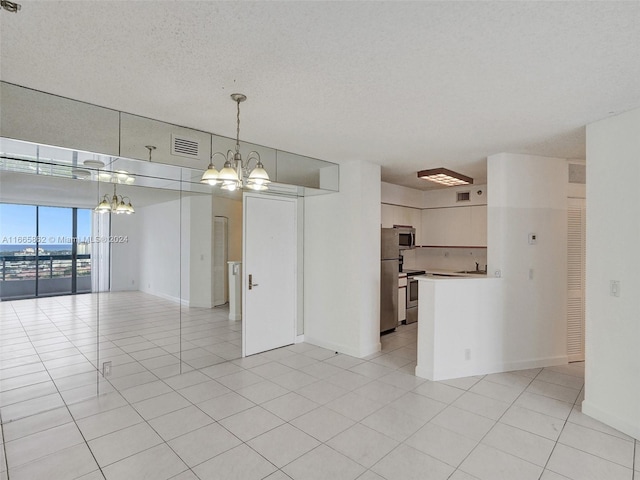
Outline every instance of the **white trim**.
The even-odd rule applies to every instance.
[[[632,423],[614,414],[608,412],[598,407],[588,400],[584,400],[582,403],[582,413],[597,420],[638,440],[640,440],[640,425]]]
[[[339,353],[349,355],[358,358],[363,358],[378,352],[381,351],[382,347],[380,341],[356,350],[345,345],[329,342],[307,337],[305,341],[307,343]]]
[[[415,371],[416,376],[433,381],[438,381],[473,376],[507,372],[537,368],[541,368],[553,366],[564,365],[568,364],[568,359],[566,355],[511,362],[505,362],[497,364],[492,364],[484,366],[480,365],[473,365],[463,368],[451,368],[445,369],[447,373],[434,376],[433,369],[421,365],[417,365]]]
[[[305,338],[304,334],[300,335],[297,335],[295,339],[295,343],[303,343],[305,342]]]
[[[189,301],[180,299],[180,298],[146,289],[140,289],[141,292],[149,294],[181,305],[182,306],[189,307],[190,305]]]

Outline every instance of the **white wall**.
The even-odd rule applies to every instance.
[[[138,290],[139,286],[139,269],[140,265],[138,260],[140,253],[140,248],[139,225],[140,214],[138,212],[132,215],[111,215],[111,236],[115,238],[126,239],[126,241],[120,242],[112,242],[110,256],[110,291],[127,291]]]
[[[586,382],[583,412],[640,440],[640,324],[640,249],[640,205],[637,194],[637,186],[640,181],[640,108],[587,126],[587,262],[586,315]],[[610,296],[610,280],[620,281],[620,297]]]
[[[186,199],[187,207],[190,211],[190,219],[188,232],[189,250],[189,307],[213,308],[213,261],[212,240],[213,228],[212,197],[208,195],[190,196]]]
[[[305,341],[361,358],[380,349],[379,330],[380,252],[380,166],[366,162],[354,161],[340,165],[340,193],[305,198],[304,284],[305,292]]]
[[[139,260],[140,290],[187,306],[208,308],[212,308],[212,210],[211,197],[207,195],[184,196],[181,200],[176,193],[177,198],[171,201],[142,207],[136,210],[139,233]]]
[[[405,251],[404,258],[404,267],[412,269],[433,269],[457,271],[475,269],[475,262],[479,264],[480,269],[484,270],[487,263],[487,248],[447,248],[429,247],[427,248],[420,248],[409,251]]]
[[[462,206],[481,205],[487,204],[488,200],[488,190],[487,185],[482,184],[478,185],[467,185],[452,187],[441,188],[424,191],[423,194],[422,208],[437,208]],[[470,192],[470,200],[460,203],[456,201],[457,196],[457,192]]]
[[[180,302],[181,286],[181,272],[180,268],[181,260],[181,202],[179,198],[172,201],[142,207],[137,210],[136,215],[139,220],[140,248],[139,254],[140,264],[140,290],[144,292],[177,302]],[[183,294],[182,299],[188,301],[188,288],[183,288]]]
[[[439,278],[418,277],[420,305],[418,313],[418,355],[415,375],[432,380],[441,380],[528,368],[535,366],[519,360],[506,360],[505,351],[508,347],[508,339],[504,336],[508,329],[505,325],[511,320],[503,315],[502,295],[504,279],[492,278]]]
[[[229,261],[242,261],[242,240],[243,230],[242,207],[242,199],[235,199],[219,196],[213,197],[213,216],[222,216],[228,218],[228,253]]]
[[[424,191],[419,190],[384,182],[381,182],[381,202],[389,204],[418,208],[424,208],[423,204],[424,202]]]
[[[566,350],[567,230],[566,208],[567,200],[567,165],[565,159],[509,154],[500,154],[488,157],[488,182],[491,186],[491,194],[488,198],[488,272],[490,276],[499,270],[503,279],[504,349],[504,362],[536,362],[539,367],[567,362]],[[530,233],[537,234],[537,245],[530,245],[527,238]]]

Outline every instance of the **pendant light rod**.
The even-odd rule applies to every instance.
[[[246,101],[247,97],[243,94],[235,93],[231,94],[231,98],[236,102],[237,106],[237,117],[236,140],[236,144],[235,149],[236,155],[239,155],[239,143],[240,121],[240,103]]]

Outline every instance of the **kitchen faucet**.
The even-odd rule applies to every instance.
[[[481,271],[479,269],[479,263],[477,262],[475,262],[476,268],[476,272],[477,272]]]

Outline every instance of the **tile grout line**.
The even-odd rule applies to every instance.
[[[45,370],[51,379],[51,380],[55,387],[58,394],[63,402],[65,407],[75,426],[81,436],[95,463],[104,479],[106,478],[93,452],[90,448],[86,439],[83,433],[79,427],[69,408],[60,391],[57,385],[51,376],[48,369],[42,360],[37,350],[33,344],[31,338],[29,334],[24,327],[23,322],[18,315],[18,320],[26,334],[29,339],[29,341],[36,352],[36,356],[37,355]],[[4,458],[7,462],[7,476],[9,480],[10,474],[9,475],[8,459]],[[57,454],[59,452],[53,452],[40,458],[44,458],[48,456]],[[53,322],[46,313],[45,315],[49,321]],[[71,446],[66,448],[71,448],[76,445]],[[87,473],[92,473],[91,471]],[[37,308],[40,310],[40,307]],[[5,452],[6,455],[6,449]],[[14,311],[15,313],[15,308]],[[17,316],[17,311],[16,314]]]
[[[2,420],[1,411],[0,414],[0,438],[2,438],[2,448],[4,456],[4,466],[6,470],[6,472],[7,480],[11,479],[10,478],[6,448],[6,443],[4,435],[4,424]]]
[[[559,433],[557,438],[554,443],[554,445],[548,457],[542,472],[539,478],[539,480],[542,478],[551,458],[553,455],[559,442],[560,437],[565,428],[569,418],[577,402],[580,395],[584,389],[584,384],[578,396],[574,402],[571,410],[564,421],[562,428]]]
[[[458,468],[466,461],[466,459],[473,453],[486,437],[495,427],[500,421],[511,407],[514,406],[515,402],[526,392],[526,388],[528,388],[532,383],[540,374],[545,368],[541,368],[539,372],[533,377],[522,377],[525,378],[529,378],[529,381],[525,387],[522,391],[511,403],[509,407],[498,419],[494,421],[494,425],[488,430],[478,442],[476,446],[472,449],[458,465],[454,471],[451,475],[455,474],[455,472],[459,470],[464,473],[468,473]],[[516,456],[509,453],[496,448],[498,450],[521,460],[525,461],[534,465],[533,463]],[[486,379],[487,375],[486,375],[479,381]],[[541,474],[544,472],[544,468]],[[507,373],[512,373],[510,372],[504,372]]]
[[[633,462],[632,463],[632,480],[636,480],[636,467],[640,468],[640,465],[636,465],[636,459],[639,458],[638,453],[638,444],[639,440],[635,439],[634,442]]]
[[[59,389],[58,389],[56,384],[56,388],[59,394],[60,394],[65,405],[76,425],[77,427],[77,423],[74,418],[69,409],[69,405],[65,399],[62,396]],[[137,360],[134,358],[132,362],[128,362],[131,363],[136,363],[140,364],[142,368],[144,368],[146,372],[147,371],[153,374],[153,372],[148,368],[141,364],[139,360]],[[45,370],[49,375],[54,384],[55,384],[55,382],[52,378],[42,360],[36,349],[36,353],[40,359],[40,362]],[[74,341],[69,339],[56,325],[56,329],[71,343],[73,344],[76,349],[78,349],[77,348]],[[18,316],[18,320],[21,324],[22,329],[29,339],[30,343],[31,343],[33,348],[35,349],[35,348],[32,343],[29,335],[24,328],[22,324],[22,322]],[[93,453],[86,439],[82,433],[81,430],[80,432],[81,434],[85,443],[93,455]],[[182,397],[195,407],[197,408],[201,411],[197,405],[185,397]],[[137,411],[133,405],[127,399],[123,397],[123,398],[127,403],[130,406],[137,412]],[[155,378],[157,379],[153,381],[163,381],[164,384],[164,379],[158,377],[154,374]],[[45,314],[45,315],[49,322],[55,323],[49,316]],[[177,393],[182,396],[179,392],[169,385],[167,384],[175,393]],[[168,447],[171,448],[168,444],[168,442],[163,439],[163,443],[167,444]],[[114,387],[115,391],[120,394],[120,390]],[[210,380],[214,380],[215,381],[216,380],[212,378],[205,374]],[[142,417],[144,422],[148,424],[148,421]],[[101,469],[96,459],[96,463],[99,467],[102,472],[102,467]],[[21,418],[26,418],[32,415],[28,415],[27,417],[23,417]],[[219,423],[213,419],[214,423]],[[96,368],[96,370],[98,375],[100,374],[99,373]],[[151,425],[148,426],[153,429],[155,431]],[[176,454],[181,460],[182,460],[180,456]],[[169,352],[166,353],[169,354],[174,355]],[[244,367],[239,367],[245,370]],[[161,349],[163,347],[157,346]],[[237,439],[241,442],[243,440]],[[145,451],[149,449],[146,449],[142,451]],[[196,371],[200,369],[195,369]],[[203,413],[206,415],[205,411]],[[80,430],[79,427],[78,426],[78,430]],[[229,433],[233,435],[230,431]],[[191,470],[189,467],[187,469]],[[74,402],[77,403],[81,403],[79,402]],[[44,413],[42,412],[37,412],[40,413]],[[141,453],[143,452],[139,452],[137,453]],[[123,458],[124,459],[119,459],[121,460],[125,459]],[[160,438],[162,438],[161,435]],[[222,363],[224,362],[219,362]],[[166,377],[169,378],[171,377]],[[112,433],[114,432],[109,432]],[[242,442],[245,443],[247,442]],[[154,447],[149,447],[152,448]],[[95,455],[94,458],[95,460]],[[124,457],[127,458],[129,457]]]

